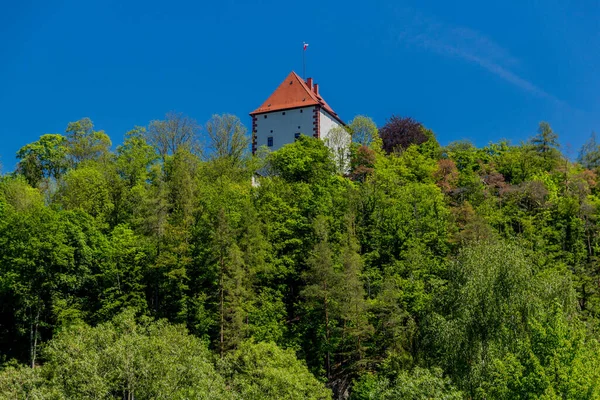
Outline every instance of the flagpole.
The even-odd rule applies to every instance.
[[[303,77],[304,81],[306,79],[305,72],[305,56],[306,50],[304,46],[304,43],[303,45],[303,50],[302,48],[303,58]]]
[[[302,45],[302,79],[306,80],[306,43],[303,42]]]
[[[306,70],[305,57],[305,53],[309,43],[303,42],[303,75],[302,77],[305,81],[306,77]]]

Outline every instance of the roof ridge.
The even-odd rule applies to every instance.
[[[296,72],[292,70],[275,90],[260,107],[250,113],[252,115],[297,108],[313,106],[320,106],[333,117],[343,124],[343,122],[339,117],[327,103],[320,94],[315,93],[305,80],[299,76]]]
[[[296,73],[292,70],[291,75],[292,73],[295,77],[300,83],[305,90],[314,101],[320,102],[318,96],[310,89],[305,81]]]

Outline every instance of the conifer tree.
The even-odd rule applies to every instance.
[[[315,234],[318,240],[307,262],[308,268],[303,277],[307,283],[301,294],[306,300],[309,307],[316,311],[319,316],[324,332],[324,336],[323,351],[325,359],[325,371],[328,378],[331,376],[331,370],[332,336],[335,325],[335,318],[338,306],[336,297],[340,282],[340,273],[335,269],[334,260],[334,255],[328,237],[329,233],[328,231],[327,220],[324,216],[320,216],[315,219],[314,226]]]
[[[538,152],[543,153],[548,153],[554,149],[558,149],[560,146],[558,142],[558,136],[551,128],[549,123],[545,122],[540,122],[538,129],[538,134],[531,139],[531,144],[535,147]]]

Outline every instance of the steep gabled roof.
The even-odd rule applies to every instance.
[[[303,79],[299,77],[293,70],[280,85],[259,108],[250,113],[250,115],[260,114],[269,112],[289,109],[310,106],[319,105],[334,118],[343,124],[343,122],[339,117],[323,99],[312,90]]]

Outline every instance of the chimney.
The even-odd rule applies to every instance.
[[[314,86],[314,92],[318,97],[319,95],[319,85],[315,83]]]
[[[309,79],[308,77],[306,83],[311,91],[312,89],[313,91],[313,79],[309,77]]]

